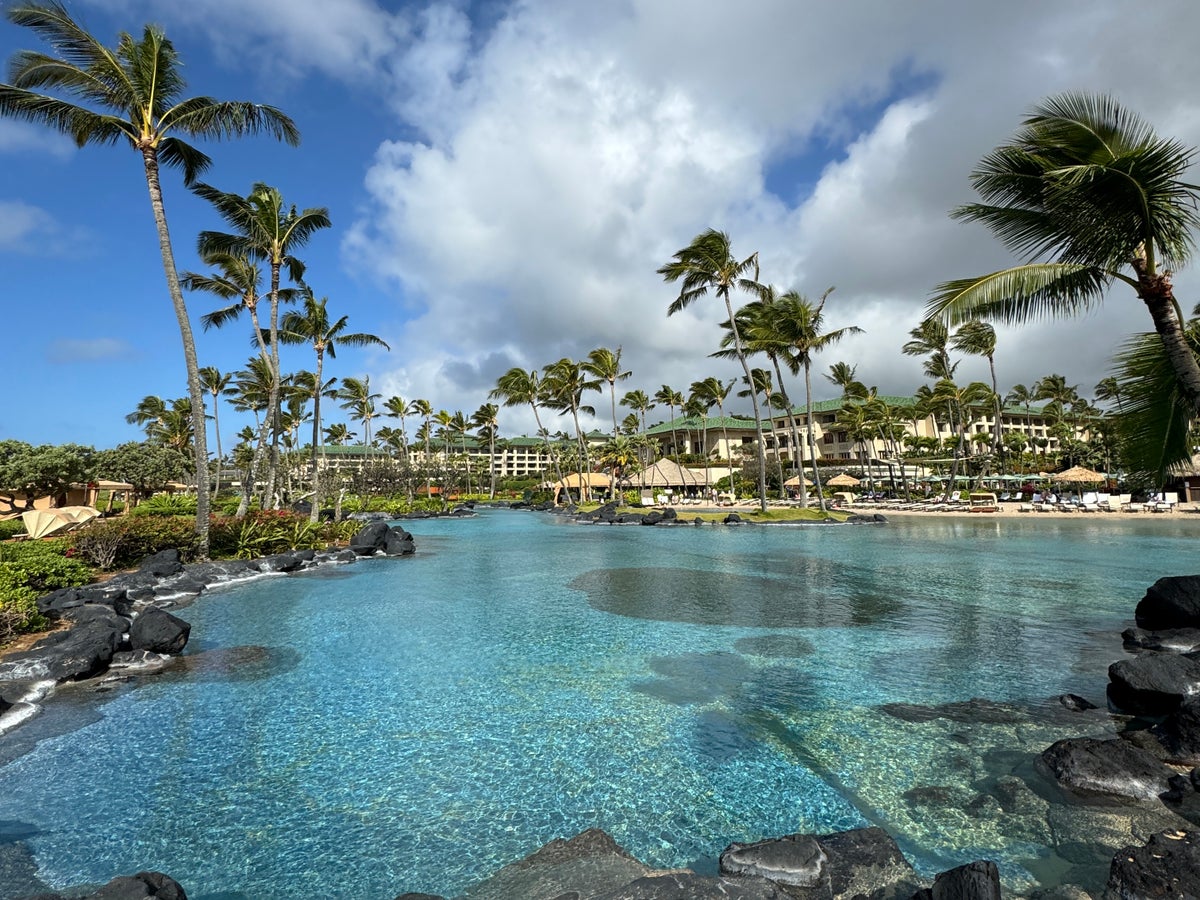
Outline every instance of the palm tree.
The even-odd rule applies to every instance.
[[[675,390],[668,385],[663,384],[653,397],[657,402],[669,406],[671,417],[672,446],[678,458],[678,450],[675,423],[675,409],[683,406],[684,398],[681,392]]]
[[[321,505],[318,453],[321,419],[320,400],[327,390],[322,384],[323,363],[325,355],[334,360],[338,346],[380,346],[391,349],[379,336],[367,333],[347,333],[348,316],[343,315],[336,322],[330,323],[327,307],[328,298],[315,299],[312,290],[306,286],[303,299],[303,311],[289,310],[279,323],[277,338],[280,343],[292,345],[309,344],[316,354],[316,367],[312,397],[314,403],[312,444],[310,464],[313,478],[313,497],[310,518],[314,522],[318,520]],[[322,385],[318,390],[314,385]]]
[[[538,432],[543,438],[546,454],[551,461],[558,481],[562,481],[563,477],[549,440],[549,436],[540,419],[539,408],[544,404],[546,392],[537,370],[525,370],[519,367],[514,367],[499,377],[496,387],[489,392],[489,398],[500,400],[503,406],[510,407],[528,404],[533,412]]]
[[[229,396],[232,392],[230,385],[232,374],[222,374],[217,368],[209,366],[201,368],[198,373],[203,387],[213,397],[213,409],[214,433],[217,450],[216,482],[214,489],[214,496],[219,495],[221,486],[221,470],[223,463],[223,454],[220,435],[219,414],[219,397],[224,396]]]
[[[125,416],[125,421],[129,424],[135,424],[144,427],[148,437],[155,424],[161,425],[165,417],[167,410],[166,402],[161,398],[155,395],[147,395],[140,401],[134,411]]]
[[[830,287],[815,305],[795,291],[790,291],[778,298],[771,308],[770,323],[778,338],[790,351],[785,358],[793,375],[803,369],[806,397],[806,428],[810,459],[813,465],[813,479],[821,511],[826,509],[817,463],[811,382],[812,355],[835,344],[848,335],[862,333],[862,329],[857,326],[849,326],[824,332],[824,303],[834,288]],[[801,499],[805,500],[803,466],[800,466],[800,485]]]
[[[544,367],[543,383],[546,393],[545,405],[559,410],[563,413],[570,411],[573,418],[584,473],[591,472],[587,438],[581,426],[579,416],[581,412],[594,416],[594,408],[582,404],[583,391],[598,389],[600,379],[589,379],[585,377],[587,371],[582,364],[568,358],[563,358]],[[587,501],[590,493],[590,482],[585,476],[581,481],[581,499]]]
[[[174,46],[158,26],[146,25],[140,40],[121,32],[115,48],[106,47],[71,18],[62,4],[52,3],[14,6],[6,14],[14,24],[32,29],[48,42],[57,56],[24,50],[10,60],[10,84],[0,84],[0,114],[43,124],[70,135],[79,146],[125,142],[141,154],[168,290],[182,339],[193,422],[197,496],[196,528],[200,558],[208,556],[209,502],[203,397],[193,336],[173,253],[160,185],[160,165],[180,168],[188,185],[212,163],[208,157],[175,135],[191,138],[223,138],[265,133],[295,146],[300,135],[291,119],[273,107],[242,101],[218,101],[208,97],[182,98],[186,85]],[[44,88],[75,98],[79,103],[37,92]]]
[[[1075,316],[1098,306],[1114,281],[1127,285],[1146,306],[1194,417],[1200,414],[1200,365],[1185,336],[1186,322],[1174,294],[1172,274],[1189,261],[1193,251],[1193,231],[1199,224],[1200,188],[1182,180],[1196,153],[1177,141],[1160,138],[1146,122],[1108,96],[1069,92],[1043,101],[1026,119],[1014,138],[983,158],[970,177],[983,202],[961,206],[951,214],[957,219],[983,222],[1012,252],[1025,258],[1024,264],[983,276],[939,284],[927,310],[953,324],[979,317],[1017,324],[1050,315]]]
[[[324,438],[327,443],[334,446],[339,446],[343,445],[354,438],[355,434],[349,431],[348,427],[343,423],[335,423],[323,429]]]
[[[496,479],[495,465],[496,439],[498,428],[498,408],[495,404],[487,403],[480,406],[472,416],[471,423],[488,442],[489,452],[489,499],[495,499]]]
[[[733,288],[752,289],[758,282],[757,253],[739,261],[732,255],[729,235],[709,228],[692,240],[691,244],[675,253],[672,261],[656,270],[669,283],[682,281],[680,294],[668,308],[668,315],[675,314],[712,291],[724,301],[736,352],[747,383],[751,382],[750,368],[746,359],[730,296]],[[755,418],[759,467],[759,495],[761,511],[765,513],[767,506],[763,427],[756,394],[752,392],[751,399]],[[745,276],[753,269],[755,277],[751,280]]]
[[[1123,412],[1122,405],[1122,391],[1121,386],[1117,378],[1110,376],[1103,379],[1095,385],[1094,391],[1096,400],[1103,402],[1111,401],[1115,401],[1118,413]]]
[[[261,414],[267,409],[273,376],[268,359],[258,356],[249,358],[244,369],[234,373],[234,390],[232,404],[240,412],[253,412],[257,425],[260,429],[264,420]]]
[[[211,203],[221,218],[232,228],[232,232],[202,231],[198,239],[198,250],[202,257],[218,254],[227,254],[262,261],[268,265],[270,312],[267,338],[271,365],[276,380],[269,399],[269,420],[278,416],[280,390],[279,341],[279,304],[290,296],[280,292],[280,280],[283,267],[287,268],[289,277],[296,285],[301,285],[305,266],[293,253],[306,244],[318,230],[331,227],[327,209],[312,208],[297,212],[296,206],[287,207],[278,189],[256,182],[247,196],[221,191],[207,184],[196,184],[192,189],[195,194]],[[278,463],[276,439],[273,439],[267,491],[273,488]],[[260,439],[266,434],[264,424]]]
[[[775,388],[771,371],[761,368],[752,368],[750,372],[750,380],[742,379],[746,387],[738,392],[737,396],[751,399],[757,409],[757,395],[762,394],[765,408],[769,411],[776,407],[775,396]],[[781,457],[776,443],[774,456],[779,477],[781,497],[786,497],[786,490],[782,484],[784,480]],[[766,455],[761,439],[755,453],[760,465],[765,465]],[[762,484],[759,486],[765,490],[765,473],[760,473]],[[760,425],[758,432],[760,439],[763,433]],[[760,496],[765,499],[765,493]]]
[[[628,379],[632,375],[631,371],[621,371],[621,356],[622,350],[619,345],[615,351],[602,347],[592,350],[581,364],[582,369],[602,381],[609,382],[614,438],[618,433],[618,425],[616,415],[616,409],[615,386],[616,382]]]
[[[728,430],[723,405],[734,385],[734,381],[725,383],[711,376],[691,385],[691,392],[704,403],[706,411],[711,409],[713,405],[717,406],[721,420],[722,436],[727,455],[729,450]]]
[[[994,360],[996,344],[996,333],[992,326],[979,320],[970,320],[962,324],[951,337],[951,344],[956,350],[971,355],[984,357],[988,360],[994,398],[994,424],[991,447],[993,455],[999,458],[1001,450],[1001,396],[999,392]]]
[[[939,379],[952,379],[958,363],[952,365],[947,350],[949,342],[949,332],[945,323],[938,319],[927,318],[909,332],[910,340],[902,346],[902,354],[912,356],[930,355],[924,366],[924,373],[928,378]]]
[[[399,419],[400,424],[398,447],[401,451],[404,462],[408,464],[408,457],[406,423],[406,417],[412,413],[409,402],[397,394],[385,400],[383,405],[386,416]]]
[[[369,375],[362,378],[348,377],[342,379],[342,385],[335,396],[342,401],[340,407],[349,411],[349,415],[352,420],[362,422],[364,427],[363,443],[366,448],[371,448],[371,420],[377,416],[375,401],[382,398],[382,394],[371,392]]]
[[[987,385],[980,382],[973,382],[965,386],[959,386],[949,378],[939,380],[934,386],[932,394],[934,401],[943,404],[950,412],[952,419],[956,424],[956,433],[950,483],[953,488],[958,471],[959,461],[966,444],[966,433],[972,419],[972,411],[991,402],[993,393]]]
[[[869,394],[868,388],[860,381],[856,379],[856,367],[842,361],[831,364],[830,369],[823,377],[835,385],[841,388],[841,396],[842,400],[853,399],[866,399]]]
[[[422,426],[417,437],[423,441],[423,464],[426,474],[426,499],[432,499],[431,467],[430,462],[430,444],[431,422],[434,412],[432,406],[428,400],[422,399],[414,399],[411,404],[410,408],[411,414],[422,417]]]
[[[643,390],[630,390],[619,400],[621,405],[631,410],[638,415],[641,425],[641,431],[646,432],[646,415],[655,405]]]

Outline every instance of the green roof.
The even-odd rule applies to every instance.
[[[646,431],[647,435],[659,435],[687,429],[694,430],[707,428],[709,430],[726,428],[755,430],[755,422],[751,419],[747,419],[731,417],[685,417],[651,426]]]

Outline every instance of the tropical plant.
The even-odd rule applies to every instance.
[[[991,325],[978,320],[970,320],[962,324],[953,334],[950,342],[954,349],[967,354],[986,358],[988,362],[994,399],[994,426],[992,430],[991,452],[999,459],[1001,451],[1000,439],[1002,410],[994,359],[996,344],[996,333]]]
[[[198,370],[202,386],[213,398],[213,407],[214,434],[217,451],[216,480],[214,490],[214,496],[219,495],[221,487],[221,471],[223,463],[223,452],[220,435],[219,412],[220,397],[232,395],[230,384],[233,375],[227,373],[221,373],[216,367],[206,366]]]
[[[563,358],[544,367],[543,386],[545,390],[545,405],[564,414],[569,411],[573,417],[583,472],[591,472],[587,437],[581,425],[579,416],[581,412],[590,415],[595,415],[594,409],[583,404],[582,396],[585,391],[598,389],[600,379],[589,379],[582,364],[568,358]],[[581,500],[588,501],[590,492],[590,482],[584,477],[581,481]]]
[[[621,371],[621,356],[622,350],[619,345],[615,351],[604,347],[596,348],[589,353],[587,360],[582,361],[581,366],[584,372],[592,375],[600,381],[605,381],[609,384],[614,437],[618,436],[618,424],[616,414],[616,407],[615,386],[616,382],[628,379],[632,375],[631,371]]]
[[[541,421],[539,409],[545,403],[546,393],[537,370],[525,370],[519,367],[514,367],[499,377],[496,387],[489,392],[489,398],[498,400],[506,407],[529,405],[533,413],[539,434],[543,439],[546,453],[554,468],[557,480],[562,481],[563,477],[557,458],[550,443],[548,434]]]
[[[902,346],[902,354],[912,356],[930,355],[924,365],[924,376],[937,380],[953,378],[958,363],[951,364],[947,348],[950,338],[947,326],[939,319],[927,318],[909,332],[910,340]]]
[[[322,382],[323,366],[325,355],[334,360],[338,346],[380,346],[391,349],[379,336],[367,333],[347,333],[348,316],[343,315],[335,322],[330,322],[327,307],[328,298],[315,299],[311,288],[306,286],[303,295],[303,311],[289,310],[279,323],[278,338],[280,343],[292,345],[306,344],[312,347],[316,356],[316,370],[311,381],[306,381],[314,405],[310,464],[313,477],[313,492],[311,521],[318,521],[321,504],[318,453],[321,424],[320,400],[327,389]]]
[[[494,404],[488,403],[480,406],[472,416],[471,421],[473,425],[488,442],[489,452],[489,499],[494,499],[496,491],[496,469],[495,465],[496,449],[496,438],[498,430],[498,407]]]
[[[654,395],[655,402],[668,406],[671,418],[672,447],[678,455],[678,448],[676,435],[675,412],[676,408],[682,407],[684,400],[683,394],[664,383]]]
[[[219,215],[233,230],[229,232],[201,231],[198,240],[198,249],[202,259],[225,253],[263,262],[268,266],[270,311],[267,338],[270,366],[273,377],[267,406],[268,414],[260,427],[255,472],[260,471],[261,459],[265,449],[268,427],[272,428],[270,463],[264,497],[272,497],[272,504],[278,506],[277,490],[280,395],[282,384],[279,360],[279,308],[281,301],[295,296],[280,294],[281,271],[286,267],[290,279],[297,285],[302,284],[305,266],[295,255],[295,251],[306,244],[317,231],[332,226],[325,208],[311,208],[298,212],[294,205],[289,207],[278,190],[263,183],[255,183],[247,196],[221,191],[207,184],[195,184],[192,189],[198,196],[210,202]]]
[[[750,368],[746,359],[730,296],[733,288],[754,289],[758,280],[758,264],[757,253],[739,261],[733,256],[729,236],[712,228],[695,237],[691,243],[675,253],[672,260],[657,270],[667,283],[681,282],[680,294],[668,307],[668,315],[673,315],[712,292],[724,302],[732,334],[734,347],[747,383],[751,382]],[[761,511],[766,513],[767,503],[763,427],[756,393],[751,392],[751,397],[756,427],[759,468],[759,498]],[[746,277],[752,270],[754,279]]]
[[[1196,416],[1200,414],[1200,365],[1186,338],[1184,317],[1175,296],[1172,277],[1192,256],[1200,188],[1183,180],[1196,152],[1177,141],[1160,138],[1150,125],[1109,96],[1069,92],[1041,102],[1011,140],[983,158],[970,177],[982,202],[961,206],[951,214],[957,219],[983,222],[1024,264],[986,275],[939,284],[927,310],[952,324],[978,317],[1016,324],[1047,316],[1074,316],[1099,306],[1113,282],[1126,284],[1146,306],[1178,380],[1178,388]]]
[[[60,3],[14,5],[6,14],[14,24],[32,29],[50,44],[57,56],[31,51],[19,51],[10,62],[10,84],[0,84],[0,115],[38,122],[70,135],[78,145],[127,143],[141,155],[168,289],[182,339],[191,405],[198,504],[195,527],[200,539],[201,557],[207,554],[208,514],[207,449],[204,437],[203,400],[193,336],[176,266],[161,192],[159,166],[179,167],[189,185],[210,165],[211,160],[179,137],[220,139],[264,132],[295,145],[300,135],[291,120],[274,107],[239,101],[217,101],[208,97],[182,98],[186,85],[174,47],[159,27],[146,25],[140,40],[121,32],[114,48],[107,47],[75,22]],[[46,88],[79,102],[37,92]]]

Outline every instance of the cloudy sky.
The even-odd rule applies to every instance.
[[[820,371],[843,359],[881,393],[907,395],[922,383],[921,362],[899,352],[935,284],[1011,262],[985,228],[950,221],[946,211],[972,199],[968,173],[984,153],[1010,136],[1033,103],[1064,89],[1111,92],[1166,134],[1200,146],[1199,6],[1189,0],[1156,2],[799,2],[795,0],[606,0],[587,4],[532,0],[410,4],[369,0],[73,0],[71,11],[106,42],[149,21],[163,25],[185,61],[190,93],[271,103],[293,116],[304,135],[299,149],[260,139],[204,146],[215,161],[205,181],[244,195],[257,180],[276,186],[298,207],[327,207],[334,225],[302,251],[311,285],[352,327],[384,337],[392,351],[343,351],[327,373],[370,377],[377,391],[471,414],[509,366],[534,368],[602,346],[621,348],[632,388],[686,387],[708,374],[734,378],[735,366],[711,360],[724,314],[715,298],[667,318],[674,291],[654,271],[708,226],[728,232],[739,257],[759,252],[763,280],[816,297],[832,285],[827,324],[865,329],[818,359]],[[178,332],[166,293],[140,162],[128,147],[82,149],[31,125],[0,119],[0,258],[6,387],[0,393],[0,438],[109,445],[140,436],[123,418],[144,395],[184,396],[186,389]],[[1124,335],[1149,329],[1149,316],[1131,292],[1118,290],[1089,318],[1000,330],[997,364],[1002,389],[1059,372],[1089,397]],[[195,235],[220,220],[171,173],[163,183],[180,268],[196,270]],[[230,372],[244,366],[251,348],[248,325],[197,334],[201,362]],[[32,32],[3,23],[0,50],[41,47]],[[1190,270],[1176,276],[1184,307],[1200,300],[1200,278]],[[508,435],[531,428],[524,411],[510,410],[500,422]],[[960,378],[985,378],[983,361],[965,360]],[[215,307],[209,297],[190,296],[193,319]],[[287,369],[312,366],[299,349],[284,358]],[[224,442],[241,425],[225,409]],[[606,399],[596,395],[600,427],[607,427]],[[818,399],[835,393],[818,377]]]

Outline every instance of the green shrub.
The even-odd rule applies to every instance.
[[[194,530],[194,518],[151,516],[138,517],[129,516],[95,521],[73,533],[69,538],[78,555],[99,568],[106,569],[131,567],[149,555],[164,549],[178,549],[186,560],[194,559],[197,547],[197,537]]]
[[[20,633],[39,630],[46,626],[46,621],[36,611],[36,598],[59,588],[80,586],[92,582],[92,570],[80,560],[68,556],[74,552],[64,539],[55,540],[14,542],[0,545],[0,642],[7,642]]]
[[[132,510],[131,514],[137,516],[176,516],[195,515],[197,510],[197,502],[194,496],[182,494],[157,494],[141,502]]]
[[[23,521],[19,518],[0,521],[0,541],[8,540],[18,535],[26,533]]]
[[[306,515],[287,510],[273,511],[255,511],[242,518],[220,517],[214,519],[210,528],[210,554],[215,557],[250,558],[284,552],[293,549],[324,549],[332,543],[344,543],[361,527],[361,523],[351,521],[338,523],[328,522],[311,523]]]

